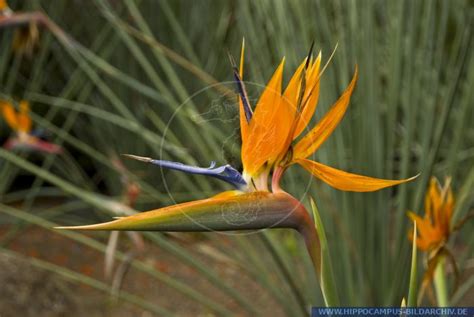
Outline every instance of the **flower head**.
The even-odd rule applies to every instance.
[[[469,214],[456,223],[453,223],[453,217],[455,202],[451,188],[451,178],[447,179],[442,187],[437,179],[432,176],[425,198],[425,215],[422,217],[412,212],[408,212],[408,217],[416,223],[417,231],[416,244],[417,248],[425,252],[426,258],[426,267],[419,293],[419,302],[422,299],[426,289],[434,278],[436,268],[440,265],[443,267],[445,258],[451,266],[454,273],[455,281],[455,288],[457,288],[459,280],[459,273],[456,262],[456,258],[447,246],[450,237],[455,231],[460,230],[465,223],[474,217],[474,214]],[[410,232],[409,239],[413,241],[413,232]]]
[[[442,187],[435,177],[433,177],[430,182],[429,188],[425,198],[425,214],[423,218],[413,212],[409,212],[408,215],[413,221],[416,221],[419,235],[416,240],[417,247],[421,250],[426,251],[434,251],[443,247],[446,243],[452,231],[451,219],[453,214],[454,201],[449,178]],[[412,235],[410,235],[410,239],[412,239]]]
[[[356,83],[358,74],[357,66],[352,80],[347,88],[322,119],[305,136],[299,137],[307,127],[316,109],[319,95],[320,81],[323,72],[321,68],[321,52],[316,58],[312,58],[312,49],[296,70],[283,91],[282,86],[284,63],[283,59],[266,86],[254,108],[250,104],[243,79],[244,57],[244,44],[241,51],[240,65],[238,69],[232,60],[239,98],[240,123],[242,144],[241,156],[243,167],[242,175],[230,165],[214,168],[213,164],[208,168],[190,166],[179,163],[128,155],[131,158],[168,168],[183,171],[188,173],[212,176],[228,182],[244,192],[261,191],[281,192],[280,179],[289,166],[299,164],[315,176],[335,188],[346,191],[364,192],[377,190],[402,183],[414,179],[392,180],[381,179],[349,173],[308,159],[322,145],[335,129],[342,119],[348,107],[350,99]],[[272,189],[268,189],[269,175],[273,174]]]
[[[242,161],[244,168],[243,175],[248,183],[256,184],[256,190],[267,190],[267,176],[273,171],[272,192],[280,191],[279,181],[285,170],[293,164],[299,164],[315,176],[333,187],[341,190],[362,192],[367,191],[373,191],[405,182],[414,178],[399,180],[391,180],[379,179],[345,172],[308,159],[326,140],[341,121],[346,111],[358,77],[358,71],[356,66],[353,78],[349,85],[323,118],[303,137],[299,137],[308,125],[316,109],[319,93],[321,74],[321,53],[314,59],[310,53],[301,63],[282,92],[282,82],[284,63],[284,58],[277,68],[260,97],[254,109],[251,109],[242,79],[243,73],[244,49],[243,45],[241,56],[240,70],[234,69],[234,73],[239,89],[240,120],[242,143]]]
[[[17,112],[11,102],[4,101],[0,101],[0,110],[6,122],[14,132],[14,136],[9,138],[4,145],[5,148],[10,149],[23,149],[34,150],[47,153],[52,153],[57,154],[62,152],[62,148],[57,145],[41,140],[32,129],[32,122],[29,113],[30,109],[28,101],[22,100],[19,104],[19,111]]]

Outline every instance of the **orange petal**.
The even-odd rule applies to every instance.
[[[417,240],[417,244],[420,248],[421,249],[425,249],[424,246],[429,246],[436,237],[435,238],[436,233],[433,229],[430,219],[424,218],[412,212],[408,212],[408,216],[412,221],[416,221],[417,225],[418,234],[419,238]]]
[[[311,66],[307,74],[306,89],[303,106],[300,114],[297,121],[297,125],[293,135],[293,139],[299,136],[309,123],[316,109],[319,96],[320,80],[320,76],[319,72],[321,59],[321,52],[315,62]]]
[[[26,101],[22,100],[20,103],[20,110],[17,117],[18,123],[18,130],[22,132],[26,132],[27,133],[31,131],[31,128],[32,124],[31,119],[29,116],[29,103]]]
[[[440,186],[438,181],[435,177],[431,177],[427,195],[425,199],[425,212],[426,216],[433,220],[433,222],[437,223],[439,218],[438,213],[442,205],[441,192]]]
[[[444,204],[444,221],[445,229],[448,233],[451,229],[451,221],[454,208],[454,200],[451,188],[448,188]]]
[[[450,231],[452,213],[454,206],[454,202],[452,192],[450,186],[451,179],[447,178],[442,188],[437,181],[438,188],[437,189],[439,194],[436,198],[440,201],[435,202],[439,204],[438,209],[434,211],[435,219],[436,224],[440,231],[441,231],[447,236],[449,235]]]
[[[422,218],[418,215],[412,212],[408,212],[408,216],[414,221],[416,221],[418,230],[417,247],[423,251],[427,251],[433,248],[441,245],[444,241],[446,237],[441,230],[437,227],[432,225],[431,219],[426,217]],[[412,238],[409,239],[412,240]]]
[[[284,158],[292,141],[296,138],[307,125],[314,113],[319,95],[319,69],[321,57],[321,52],[315,62],[310,61],[309,66],[306,70],[304,69],[307,65],[307,58],[305,58],[298,68],[289,82],[282,99],[283,107],[279,120],[281,123],[281,136],[286,135],[286,141],[280,150],[280,159]],[[302,75],[304,71],[305,77],[305,82],[303,96],[301,96],[302,82]]]
[[[277,157],[282,145],[287,139],[281,136],[282,127],[280,122],[282,109],[281,100],[281,88],[284,60],[283,59],[260,97],[249,125],[247,140],[243,143],[242,150],[242,160],[244,167],[244,172],[250,175],[254,174],[267,162],[273,162]]]
[[[301,86],[301,75],[305,66],[306,62],[306,57],[299,66],[293,75],[288,84],[283,95],[288,104],[292,106],[293,111],[296,112],[297,104],[300,92]]]
[[[407,214],[408,216],[412,221],[417,223],[417,227],[418,233],[423,232],[424,229],[430,225],[429,221],[426,221],[428,220],[421,217],[421,216],[411,211],[410,210]]]
[[[8,4],[7,4],[6,0],[0,0],[0,11],[1,11],[8,8]]]
[[[432,244],[432,241],[428,240],[425,240],[421,238],[418,238],[417,241],[417,246],[420,250],[427,251],[429,250]]]
[[[245,39],[243,39],[242,42],[241,50],[240,61],[239,70],[239,74],[242,80],[243,78],[244,62],[245,44]]]
[[[425,217],[431,218],[433,214],[431,198],[431,190],[433,182],[433,177],[430,182],[430,187],[429,185],[428,190],[425,195]]]
[[[298,111],[301,111],[301,107],[298,103],[300,102],[302,75],[308,59],[305,58],[294,73],[287,86],[281,99],[281,107],[278,113],[278,117],[276,120],[281,123],[278,128],[280,129],[279,134],[286,141],[281,143],[281,146],[278,150],[279,154],[279,159],[283,159],[293,139],[294,131],[296,127],[298,115]],[[304,76],[308,77],[307,74]]]
[[[357,79],[358,71],[356,67],[352,81],[341,96],[326,114],[310,132],[297,143],[294,149],[294,155],[295,159],[302,159],[307,157],[316,151],[332,133],[342,119],[348,107],[351,95],[355,86]]]
[[[11,103],[3,101],[0,101],[1,111],[2,109],[2,115],[7,123],[10,127],[12,130],[17,131],[19,126],[17,113]]]
[[[390,180],[373,178],[361,175],[354,174],[339,170],[311,160],[305,159],[295,161],[314,175],[336,189],[345,191],[366,192],[374,191],[406,182],[412,180],[418,176],[407,179],[397,180]]]

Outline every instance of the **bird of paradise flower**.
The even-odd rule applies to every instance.
[[[451,187],[451,180],[449,177],[442,186],[436,178],[432,176],[425,198],[425,213],[424,218],[412,212],[408,212],[408,216],[412,221],[416,223],[418,235],[416,238],[416,244],[417,248],[426,253],[427,263],[427,268],[423,278],[420,290],[419,302],[420,303],[427,288],[434,277],[435,271],[440,265],[444,268],[444,260],[448,259],[452,267],[455,274],[456,286],[458,281],[458,270],[455,259],[453,255],[447,246],[450,237],[453,233],[461,228],[463,224],[473,217],[473,215],[469,215],[454,225],[452,219],[455,203]],[[413,234],[409,233],[409,239],[413,242]]]
[[[0,101],[0,108],[2,115],[6,122],[14,132],[14,135],[7,140],[3,146],[7,149],[11,150],[20,149],[24,149],[54,154],[58,154],[62,152],[62,148],[55,144],[44,141],[38,137],[39,132],[32,131],[32,122],[29,113],[30,109],[28,101],[23,100],[19,102],[19,111],[16,111],[12,103],[5,101]]]
[[[325,141],[335,129],[344,116],[357,80],[358,73],[356,69],[351,83],[318,124],[299,140],[295,141],[306,127],[315,111],[319,95],[320,79],[323,72],[320,68],[321,62],[321,53],[314,59],[311,51],[299,66],[283,92],[281,91],[284,63],[283,59],[263,91],[255,107],[251,107],[243,79],[245,45],[241,48],[240,69],[234,65],[234,76],[238,90],[242,152],[243,174],[229,165],[217,167],[213,164],[207,168],[186,165],[179,163],[131,155],[127,157],[171,169],[218,178],[235,186],[236,190],[226,191],[212,197],[166,207],[118,219],[110,222],[92,225],[67,227],[58,227],[62,229],[87,230],[198,231],[218,231],[275,228],[291,228],[296,230],[302,235],[320,281],[322,284],[320,246],[314,223],[302,203],[281,188],[280,181],[284,173],[291,165],[299,164],[315,176],[333,187],[344,191],[368,192],[403,183],[413,179],[392,180],[380,179],[349,173],[308,159]],[[338,301],[322,289],[326,305],[333,305]],[[248,217],[248,213],[252,213],[255,217]],[[272,176],[270,189],[269,187],[270,175]]]

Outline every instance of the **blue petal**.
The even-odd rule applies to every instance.
[[[30,132],[30,135],[35,136],[40,138],[43,137],[47,136],[47,131],[43,128],[37,128]]]
[[[132,155],[125,154],[125,156],[138,160],[156,165],[162,167],[185,172],[190,174],[194,174],[203,175],[214,177],[227,182],[233,185],[239,189],[247,184],[240,173],[230,165],[226,165],[215,168],[216,164],[213,160],[208,168],[204,167],[199,167],[190,165],[186,165],[182,163],[163,160],[157,160],[149,158]]]
[[[253,113],[249,103],[248,96],[243,81],[242,81],[238,72],[236,68],[234,68],[234,78],[237,84],[238,90],[242,101],[247,123],[250,123]]]

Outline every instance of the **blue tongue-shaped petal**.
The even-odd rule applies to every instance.
[[[246,91],[245,86],[242,80],[241,79],[239,74],[236,68],[234,68],[234,78],[237,85],[238,90],[240,97],[242,101],[247,123],[250,123],[250,121],[253,115],[253,112],[250,106],[248,98],[248,95]]]
[[[127,154],[123,156],[144,162],[153,164],[162,167],[185,172],[190,174],[194,174],[210,176],[214,177],[227,182],[233,185],[238,188],[248,185],[247,184],[240,173],[230,165],[226,165],[218,167],[215,167],[216,163],[212,162],[209,168],[186,165],[182,163],[163,160],[157,160],[150,158]]]
[[[234,79],[237,85],[238,91],[239,94],[242,101],[246,119],[248,124],[253,116],[253,112],[250,105],[247,92],[246,91],[245,85],[240,76],[239,71],[232,56],[229,53],[229,57],[233,70]]]

